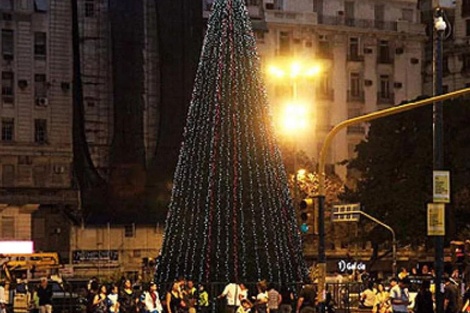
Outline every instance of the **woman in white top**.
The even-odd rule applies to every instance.
[[[152,282],[151,282],[149,286],[149,290],[145,293],[144,303],[146,312],[151,313],[161,313],[163,309],[160,301],[156,283]]]

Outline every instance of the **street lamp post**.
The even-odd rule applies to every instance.
[[[435,11],[434,22],[435,33],[436,35],[435,42],[436,44],[434,54],[434,85],[435,95],[441,95],[443,91],[442,85],[443,69],[443,45],[444,33],[447,26],[443,18],[443,13],[442,9],[438,7]],[[433,114],[433,170],[443,170],[443,110],[441,101],[437,101],[434,103]],[[435,262],[436,278],[435,282],[436,290],[436,313],[443,313],[443,295],[441,291],[441,283],[444,270],[444,235],[435,236]]]
[[[307,64],[307,62],[298,60],[292,60],[285,64],[281,64],[277,65],[271,64],[269,68],[269,74],[278,79],[290,79],[292,86],[292,98],[290,103],[285,108],[283,116],[283,131],[292,136],[293,146],[293,168],[294,178],[293,199],[295,204],[297,204],[299,191],[298,188],[298,164],[297,156],[298,144],[295,137],[300,131],[304,131],[309,123],[307,106],[299,102],[298,95],[298,78],[310,78],[318,75],[321,71],[321,67],[317,64]]]

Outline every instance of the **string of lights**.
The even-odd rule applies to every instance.
[[[214,4],[203,46],[184,133],[184,138],[174,178],[174,182],[162,250],[157,263],[156,277],[157,282],[169,282],[181,276],[201,282],[254,281],[264,279],[274,282],[289,283],[305,281],[309,275],[302,256],[301,239],[296,223],[294,208],[289,193],[286,174],[273,132],[273,127],[265,90],[261,77],[260,64],[250,20],[243,0],[217,0]]]

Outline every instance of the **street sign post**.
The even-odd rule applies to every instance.
[[[372,216],[360,210],[360,204],[346,204],[342,205],[334,205],[333,216],[333,222],[358,222],[361,215],[367,218],[384,227],[390,231],[392,235],[392,263],[393,275],[396,276],[397,272],[397,243],[396,239],[395,232],[390,226],[384,223]]]
[[[333,222],[358,222],[360,217],[360,205],[361,204],[358,203],[354,204],[348,204],[334,205],[333,208],[333,216],[332,218]]]

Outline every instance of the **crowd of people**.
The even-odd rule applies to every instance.
[[[130,280],[125,279],[120,286],[113,284],[109,285],[101,284],[94,279],[90,283],[87,299],[87,313],[208,313],[216,306],[221,306],[226,313],[246,313],[250,312],[265,313],[291,313],[295,309],[293,292],[286,288],[282,288],[278,291],[273,284],[269,284],[265,281],[261,281],[256,284],[256,293],[250,295],[247,287],[242,283],[230,283],[226,285],[221,293],[210,296],[204,285],[200,284],[196,286],[193,281],[180,279],[172,283],[167,290],[163,288],[159,291],[156,283],[150,282],[144,292],[132,287]],[[316,295],[315,290],[308,285],[301,291],[297,312],[308,307],[314,307]]]
[[[134,284],[128,279],[122,278],[119,283],[102,284],[95,278],[89,282],[87,289],[86,313],[207,313],[216,311],[230,313],[315,313],[319,312],[334,313],[338,301],[346,301],[348,308],[352,307],[350,290],[346,293],[347,299],[337,297],[350,284],[360,284],[359,307],[360,313],[435,313],[435,289],[431,284],[433,276],[431,271],[421,276],[419,291],[410,287],[410,274],[403,268],[395,279],[380,280],[368,275],[360,275],[364,280],[359,283],[349,282],[337,273],[334,277],[334,283],[327,283],[325,293],[318,297],[316,284],[307,284],[303,286],[280,286],[263,280],[255,284],[249,284],[249,288],[243,283],[229,283],[225,285],[211,285],[208,291],[204,285],[180,278],[169,285],[159,287],[154,281],[144,285]],[[470,287],[463,293],[462,286],[455,278],[459,276],[454,274],[443,277],[443,301],[444,313],[470,313]],[[52,291],[47,279],[43,278],[32,290],[35,313],[53,313]],[[0,313],[5,313],[5,302],[0,293]]]
[[[436,287],[431,284],[434,277],[432,272],[427,272],[427,267],[419,277],[412,270],[412,276],[404,267],[397,276],[397,278],[391,278],[388,282],[386,287],[383,283],[371,280],[367,282],[367,286],[360,294],[360,308],[373,313],[431,313],[435,312],[436,305]],[[465,313],[470,312],[470,287],[462,293],[462,285],[458,277],[454,274],[444,276],[442,289],[437,288],[437,291],[443,290],[443,308],[445,313],[457,313],[461,312]],[[411,292],[409,287],[411,282],[410,277],[418,277],[420,285],[418,290]]]
[[[96,280],[92,280],[89,285],[87,297],[87,313],[159,313],[163,312],[172,313],[196,313],[196,307],[200,313],[208,312],[209,302],[209,297],[207,292],[201,284],[197,288],[191,280],[187,281],[181,280],[173,283],[171,287],[165,294],[161,295],[155,282],[150,282],[145,290],[140,290],[140,288],[134,288],[129,279],[123,279],[120,285],[114,284],[101,284]]]

